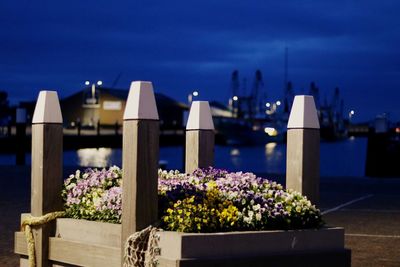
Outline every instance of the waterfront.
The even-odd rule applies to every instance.
[[[263,146],[245,147],[215,146],[215,166],[234,171],[249,171],[258,173],[279,174],[285,173],[286,163],[286,144],[269,143]],[[364,176],[367,140],[366,138],[356,138],[352,137],[338,142],[321,142],[320,151],[320,168],[321,176],[326,177],[349,176],[360,177]],[[74,151],[64,151],[64,165],[69,166],[73,166],[90,167],[94,166],[101,167],[113,165],[121,166],[122,156],[122,149],[100,148],[87,148]],[[182,169],[183,163],[183,147],[160,147],[160,160],[165,162],[168,169]],[[3,165],[8,164],[14,164],[16,156],[8,154],[1,154],[0,161]],[[29,164],[31,160],[29,154],[27,154],[27,163]]]

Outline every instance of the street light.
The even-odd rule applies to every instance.
[[[238,96],[233,96],[232,100],[233,98],[233,101],[238,101],[239,97],[238,99]]]
[[[194,91],[190,94],[188,96],[188,100],[190,106],[193,100],[193,97],[197,97],[199,96],[199,92],[196,90]]]
[[[95,83],[92,83],[91,88],[91,97],[85,100],[87,101],[87,102],[91,104],[95,104],[97,101],[95,96],[96,92],[96,83],[98,87],[99,86],[100,86],[104,83],[100,80]],[[85,83],[86,86],[89,86],[91,82],[88,80],[86,80]]]
[[[276,105],[279,106],[281,105],[281,101],[277,100],[279,101],[276,101]]]
[[[268,102],[266,104],[267,109],[268,108],[272,105]]]
[[[351,120],[355,113],[355,111],[354,110],[350,110],[349,115],[349,120]]]

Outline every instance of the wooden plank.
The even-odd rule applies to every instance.
[[[62,210],[62,201],[60,193],[62,186],[62,158],[63,148],[62,144],[63,132],[61,124],[34,124],[32,127],[32,175],[31,208],[31,212],[32,216],[41,216],[50,212]]]
[[[27,249],[27,245],[26,238],[24,232],[15,232],[14,235],[14,251],[16,254],[25,255],[27,256],[28,254]]]
[[[286,187],[299,192],[306,196],[312,203],[317,205],[319,202],[319,182],[320,184],[319,176],[320,154],[320,133],[318,129],[289,129],[287,133],[287,166]]]
[[[214,165],[214,145],[215,139],[213,130],[187,130],[186,133],[186,139],[185,154],[186,158],[185,161],[185,171],[188,173],[194,172],[193,171],[198,168],[205,168]]]
[[[111,267],[116,266],[114,267],[121,266],[121,252],[120,248],[116,247],[101,246],[74,241],[70,241],[60,238],[56,238],[52,237],[49,241],[49,259],[53,261],[81,266]]]
[[[60,218],[56,220],[57,227],[56,228],[56,236],[64,239],[65,240],[76,241],[84,243],[91,244],[106,246],[116,247],[120,246],[121,242],[121,225],[119,224],[107,223],[76,219],[66,218]]]
[[[20,218],[20,222],[22,225],[23,220],[26,218],[31,216],[31,214],[29,213],[21,213]]]
[[[129,236],[135,232],[143,229],[156,222],[158,215],[158,168],[159,146],[159,119],[152,83],[150,82],[137,81],[131,83],[131,87],[129,93],[124,113],[123,132],[123,177],[122,212],[121,247],[124,247],[126,241]],[[123,258],[123,250],[121,250],[121,263]]]
[[[66,257],[59,251],[56,253],[49,251],[49,259],[56,261],[52,263],[52,267],[61,266],[72,266],[69,264],[74,264],[82,266],[119,266],[120,258],[120,249],[117,247],[104,246],[83,242],[67,240],[59,238],[51,238],[50,241],[50,249],[56,250],[60,249],[66,253],[74,253],[79,259],[77,260],[73,257],[66,255]],[[23,256],[20,260],[20,266],[28,266],[27,251],[27,245],[24,233],[22,232],[15,232],[15,243],[14,252]],[[115,257],[105,261],[104,265],[97,264],[97,260],[101,262],[103,258],[102,254],[109,258],[109,253],[114,253],[116,254],[110,257]],[[80,263],[85,262],[89,263],[93,261],[96,264],[80,265]],[[76,252],[78,248],[82,251]],[[112,252],[107,252],[108,248]],[[120,239],[118,239],[118,244],[119,246]],[[93,257],[97,257],[96,259],[92,260]],[[51,243],[55,243],[54,247]],[[115,265],[107,265],[111,263]]]
[[[178,267],[180,266],[180,262],[179,260],[175,260],[163,258],[161,257],[157,257],[157,259],[158,265],[156,266],[163,267]]]
[[[20,267],[30,267],[28,258],[26,257],[20,257]]]
[[[62,201],[60,193],[62,186],[62,143],[63,133],[61,124],[32,124],[32,173],[31,206],[31,212],[32,216],[41,216],[50,212],[62,210]],[[51,266],[51,262],[47,260],[48,248],[48,238],[55,235],[55,222],[51,222],[42,226],[32,227],[35,241],[35,250],[37,267],[47,266]]]
[[[206,266],[213,267],[241,267],[245,266],[258,267],[272,266],[287,267],[322,267],[351,267],[351,252],[347,249],[340,249],[342,250],[322,251],[317,251],[294,253],[287,254],[283,253],[272,255],[249,256],[241,257],[236,255],[232,255],[228,257],[218,258],[192,258],[179,260],[175,266],[178,267],[202,267]]]
[[[122,210],[122,244],[124,244],[128,236],[137,231],[145,228],[157,220],[158,204],[157,188],[158,178],[157,172],[158,168],[159,138],[159,122],[152,120],[129,120],[124,122],[123,131],[123,176],[124,178]]]
[[[26,257],[21,257],[20,260],[20,267],[30,267],[28,258]],[[74,267],[77,265],[73,265],[61,263],[52,263],[52,267]]]
[[[210,233],[184,233],[169,231],[165,231],[159,232],[160,240],[158,244],[161,251],[160,257],[177,260],[192,258],[226,258],[232,256],[243,257],[267,255],[275,255],[281,253],[292,253],[306,251],[323,251],[340,250],[344,249],[344,228],[324,228],[317,230],[313,229],[295,230],[248,231],[238,232]]]
[[[320,147],[320,129],[317,111],[315,105],[313,96],[295,96],[288,123],[287,142],[287,156],[286,187],[297,191],[308,197],[314,205],[319,205],[319,183]]]
[[[31,199],[31,214],[36,217],[44,215],[50,212],[62,210],[62,201],[60,193],[62,186],[62,166],[63,140],[62,117],[57,92],[53,91],[41,91],[38,98],[32,120],[32,144]],[[32,227],[35,241],[36,267],[46,267],[51,265],[47,258],[48,252],[48,237],[54,235],[55,227],[55,223],[52,222],[45,225],[36,227]]]
[[[193,101],[190,111],[186,128],[185,158],[185,170],[188,174],[199,168],[206,168],[213,165],[214,161],[214,144],[215,140],[214,133],[214,127],[210,108],[208,101]]]

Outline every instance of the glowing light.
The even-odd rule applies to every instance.
[[[355,113],[354,109],[353,111],[352,109],[350,112],[351,115],[354,115]]]
[[[88,85],[91,83],[89,81],[85,81],[85,85],[89,86]]]
[[[83,167],[106,167],[109,163],[112,152],[112,148],[83,148],[85,149],[81,149],[77,150],[77,152],[79,160],[79,165]]]
[[[102,81],[98,81],[97,84],[99,86],[100,86],[104,83]]]
[[[238,100],[238,96],[233,96],[232,100],[233,98],[233,101],[237,101]]]
[[[200,94],[199,93],[198,91],[194,91],[192,94],[194,94],[192,95],[196,97]]]
[[[276,105],[279,106],[281,105],[281,101],[277,100],[279,101],[276,101]]]
[[[264,132],[270,136],[277,136],[278,134],[277,130],[275,128],[271,127],[265,127],[264,130]]]
[[[230,153],[231,156],[239,156],[240,154],[240,150],[238,149],[232,149]]]
[[[268,108],[272,105],[268,102],[266,104],[267,109]]]

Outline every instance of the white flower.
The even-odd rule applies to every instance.
[[[253,211],[249,211],[248,214],[248,215],[250,219],[251,221],[254,215],[254,212]]]
[[[244,222],[248,224],[251,224],[252,219],[249,217],[244,216],[243,219]]]
[[[72,183],[67,186],[66,187],[67,190],[69,190],[75,187],[77,185],[74,183]]]

